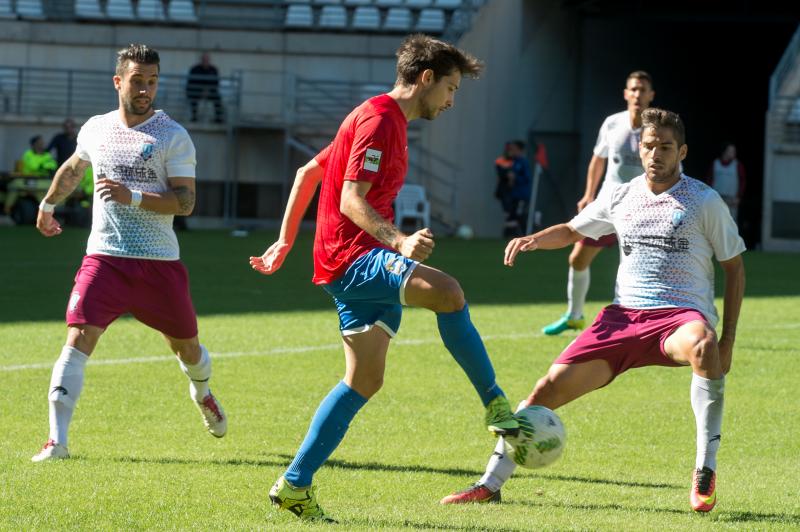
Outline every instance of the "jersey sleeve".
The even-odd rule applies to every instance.
[[[333,144],[331,143],[319,152],[314,158],[318,165],[324,168],[327,164],[327,162],[331,152]]]
[[[343,180],[360,181],[366,181],[374,184],[380,182],[384,174],[384,169],[388,167],[390,154],[386,152],[392,144],[391,140],[394,133],[391,122],[385,115],[376,115],[368,118],[357,125]]]
[[[738,229],[731,215],[728,207],[716,191],[709,189],[702,207],[703,228],[718,261],[724,261],[729,260],[743,253],[746,249],[743,239],[739,236]]]
[[[607,159],[609,148],[608,140],[609,118],[607,118],[603,123],[600,128],[593,152],[594,155],[598,157]]]
[[[602,188],[598,197],[568,222],[569,226],[582,235],[595,239],[608,234],[616,232],[612,221],[611,214],[611,208],[614,192],[617,187],[607,186]]]
[[[76,152],[80,159],[82,160],[91,162],[91,157],[89,153],[91,140],[90,125],[92,121],[90,118],[80,129],[77,137]]]
[[[174,135],[172,139],[166,155],[167,178],[178,177],[186,177],[193,178],[197,175],[195,171],[196,165],[196,151],[188,132],[182,129]]]

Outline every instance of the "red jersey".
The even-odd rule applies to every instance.
[[[365,101],[351,112],[342,123],[332,144],[315,158],[325,169],[320,192],[314,248],[314,284],[326,284],[340,277],[357,258],[376,247],[386,247],[340,212],[340,200],[344,180],[371,182],[372,186],[366,196],[366,200],[379,215],[388,220],[394,221],[393,202],[404,181],[408,166],[407,143],[407,121],[398,104],[388,95],[384,94]]]

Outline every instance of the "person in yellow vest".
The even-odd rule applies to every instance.
[[[16,224],[27,224],[35,222],[36,208],[36,203],[42,199],[49,186],[49,182],[41,181],[34,179],[32,184],[28,178],[51,178],[57,168],[57,164],[50,153],[45,150],[45,144],[43,139],[39,134],[30,139],[30,148],[24,152],[21,161],[17,168],[19,176],[8,184],[8,192],[6,196],[4,208],[5,214],[10,215]]]
[[[39,134],[30,139],[30,144],[31,148],[25,151],[22,158],[22,172],[25,176],[50,177],[54,174],[57,168],[57,163],[49,152],[45,148],[44,140]]]

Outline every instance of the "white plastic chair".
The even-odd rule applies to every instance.
[[[430,227],[430,204],[427,199],[425,189],[422,185],[410,184],[404,184],[398,193],[394,203],[395,217],[395,225],[400,227],[405,219],[413,219],[422,224],[420,228]]]

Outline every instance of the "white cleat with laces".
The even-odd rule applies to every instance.
[[[39,452],[30,459],[34,462],[51,461],[65,459],[69,458],[69,453],[66,447],[57,443],[53,440],[49,439]]]
[[[218,438],[222,437],[226,434],[227,428],[227,418],[221,405],[217,399],[210,393],[201,401],[195,402],[203,418],[204,423],[210,434]]]

